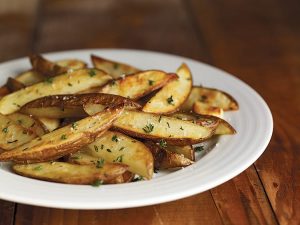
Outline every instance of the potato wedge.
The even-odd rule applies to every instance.
[[[37,83],[42,82],[44,80],[44,76],[37,72],[31,69],[31,70],[26,71],[16,76],[16,80],[22,83],[26,86],[30,86]]]
[[[155,168],[158,169],[168,169],[181,167],[185,167],[190,165],[194,162],[184,157],[184,155],[169,151],[166,149],[161,147],[157,144],[151,141],[146,141],[145,143],[148,147],[152,153],[155,160]]]
[[[23,165],[19,164],[13,165],[12,169],[18,174],[27,177],[29,177],[41,180],[52,181],[61,183],[74,184],[84,184],[97,185],[103,183],[111,183],[111,181],[117,178],[121,175],[125,173],[127,169],[126,165],[118,163],[106,163],[100,168],[93,165],[79,165],[62,162],[46,162],[42,163],[27,164]]]
[[[58,129],[41,137],[35,139],[24,145],[7,152],[0,154],[0,161],[11,161],[25,163],[43,162],[57,159],[67,154],[78,151],[80,149],[84,146],[93,142],[96,138],[101,136],[111,125],[114,120],[123,112],[123,106],[116,106],[118,107],[107,109],[107,110],[81,120],[77,122]]]
[[[49,133],[50,132],[56,129],[60,126],[60,122],[59,119],[55,119],[44,117],[36,117],[36,118],[42,125],[45,131]]]
[[[153,91],[160,88],[165,85],[169,82],[178,78],[176,74],[169,74],[162,71],[154,70],[149,70],[147,71],[143,71],[133,74],[122,77],[111,81],[107,84],[100,88],[99,92],[104,93],[119,95],[125,97],[135,100],[140,98]]]
[[[155,140],[159,140],[164,139],[167,143],[181,146],[199,143],[207,139],[212,136],[214,132],[214,128],[207,127],[192,123],[193,122],[180,120],[176,118],[164,116],[133,110],[125,110],[119,118],[115,121],[113,125],[114,129],[121,131],[126,134],[136,137]]]
[[[115,79],[120,77],[121,75],[125,75],[139,72],[141,70],[132,66],[122,63],[105,59],[101,57],[93,55],[91,55],[91,59],[94,66],[96,68],[104,71],[110,75]]]
[[[45,130],[43,128],[42,124],[37,120],[32,117],[33,116],[26,115],[19,113],[15,113],[7,115],[7,117],[16,123],[25,128],[30,132],[36,133],[39,137],[45,134]]]
[[[31,132],[17,123],[16,124],[13,120],[6,116],[0,114],[0,148],[6,151],[11,150],[17,147],[29,142],[35,138],[37,137],[37,133]]]
[[[176,113],[172,114],[172,118],[173,117],[187,121],[193,121],[193,122],[203,126],[211,127],[216,129],[214,135],[220,135],[231,134],[235,134],[236,132],[236,130],[226,121],[225,120],[218,117],[206,115],[200,115],[188,113]]]
[[[26,104],[20,109],[21,112],[26,114],[33,115],[39,117],[58,118],[79,117],[83,117],[88,115],[83,108],[84,106],[88,110],[92,110],[96,113],[103,110],[107,107],[110,106],[110,107],[118,105],[123,104],[130,109],[138,108],[142,107],[138,104],[129,99],[119,96],[107,94],[99,93],[93,93],[91,94],[86,94],[64,95],[52,95],[37,99]]]
[[[7,81],[6,86],[10,92],[14,92],[19,90],[26,87],[25,86],[25,85],[17,80],[12,78],[8,78]]]
[[[44,82],[38,83],[15,92],[3,97],[0,101],[0,113],[6,115],[17,111],[24,105],[29,102],[42,97],[50,95],[63,94],[72,94],[87,89],[91,87],[100,86],[108,82],[111,78],[110,76],[101,71],[94,69],[84,69],[78,70],[68,73],[52,78],[50,78]]]
[[[193,111],[198,114],[203,115],[210,115],[215,116],[221,118],[223,117],[223,109],[219,107],[213,106],[212,107],[209,103],[198,101],[196,101],[193,106]]]
[[[171,151],[169,152],[174,152],[180,155],[182,155],[186,158],[192,161],[195,161],[195,153],[193,147],[191,145],[181,146],[167,145],[166,150]]]
[[[237,102],[232,96],[227,93],[217,89],[210,88],[198,86],[193,86],[192,90],[186,102],[181,106],[181,110],[186,111],[184,112],[189,112],[191,111],[193,106],[196,101],[205,102],[212,106],[221,108],[225,111],[234,110],[238,110],[239,107]]]
[[[108,131],[104,134],[94,142],[82,148],[83,149],[79,152],[72,154],[71,158],[75,159],[76,163],[85,164],[90,161],[92,161],[96,164],[99,159],[102,159],[106,162],[120,162],[125,164],[129,166],[128,170],[133,173],[140,175],[148,179],[151,179],[153,174],[153,158],[151,153],[147,147],[141,142],[127,136],[121,133],[113,131]]]
[[[143,112],[148,112],[161,114],[165,114],[173,112],[177,110],[185,101],[188,97],[192,88],[192,76],[190,71],[187,65],[183,63],[177,70],[178,79],[172,81],[167,84],[159,91],[147,102],[143,108]]]
[[[57,75],[62,74],[67,72],[69,68],[61,66],[55,63],[45,59],[45,58],[40,55],[34,54],[29,57],[33,70],[47,77],[52,77]]]

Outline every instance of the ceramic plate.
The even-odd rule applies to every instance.
[[[221,70],[194,60],[178,56],[154,52],[133,50],[103,49],[93,49],[89,50],[83,50],[54,53],[43,55],[52,60],[57,60],[67,58],[77,58],[90,62],[90,53],[130,64],[142,69],[159,69],[172,72],[183,62],[187,63],[193,74],[194,84],[221,89],[232,95],[238,102],[240,107],[239,111],[225,113],[225,119],[229,121],[237,131],[236,135],[223,136],[206,144],[206,151],[197,157],[196,163],[186,168],[170,172],[158,172],[152,180],[116,185],[104,185],[97,188],[86,185],[70,185],[46,182],[23,177],[12,173],[6,163],[1,163],[0,174],[1,179],[0,192],[0,198],[11,201],[34,205],[60,208],[79,209],[111,209],[144,206],[176,200],[208,190],[229,180],[243,171],[248,167],[262,154],[270,140],[273,128],[272,115],[265,101],[248,85],[231,75]],[[16,75],[19,71],[27,70],[30,66],[28,59],[24,58],[0,64],[0,82],[4,84],[7,77]]]

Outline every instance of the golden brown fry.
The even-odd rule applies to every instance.
[[[126,134],[132,136],[146,139],[159,140],[163,139],[170,144],[182,146],[187,145],[199,143],[209,138],[214,134],[214,128],[203,126],[187,121],[180,120],[176,118],[164,116],[133,110],[125,110],[123,114],[115,121],[113,127],[117,130],[121,131]]]
[[[117,178],[126,172],[127,166],[123,164],[117,163],[106,163],[100,168],[93,165],[79,165],[62,162],[43,162],[45,163],[24,164],[26,165],[16,164],[11,168],[18,174],[27,177],[35,178],[40,180],[44,180],[62,183],[73,184],[89,184],[97,186],[101,184],[111,183]]]
[[[101,71],[94,69],[83,69],[81,70],[76,70],[76,71],[64,74],[33,85],[20,90],[3,97],[0,101],[0,113],[5,114],[9,114],[14,112],[18,110],[27,103],[36,99],[50,95],[65,94],[73,94],[89,88],[102,85],[108,82],[111,78],[110,76]]]
[[[94,142],[86,146],[79,152],[72,154],[70,158],[72,161],[81,164],[88,164],[91,162],[96,163],[96,164],[102,160],[106,162],[121,162],[129,166],[128,170],[134,173],[142,176],[148,179],[151,179],[153,174],[153,158],[151,153],[147,147],[141,142],[127,136],[121,133],[113,131],[108,131],[99,138]]]
[[[42,125],[44,130],[49,133],[50,132],[56,129],[60,126],[60,122],[59,119],[55,119],[44,117],[36,117],[36,118]]]
[[[158,89],[165,85],[169,82],[177,78],[177,74],[169,74],[162,71],[154,70],[149,70],[147,71],[143,71],[133,74],[128,75],[111,81],[98,90],[100,91],[98,92],[119,95],[125,97],[136,100],[148,94],[153,91]]]
[[[186,102],[181,106],[181,110],[186,111],[184,112],[189,112],[192,110],[193,106],[196,101],[204,102],[211,106],[216,107],[222,108],[224,111],[233,110],[238,110],[238,104],[236,100],[230,95],[227,93],[217,89],[210,88],[198,86],[194,86]]]
[[[57,118],[80,117],[88,116],[85,110],[89,111],[89,116],[103,110],[107,107],[110,107],[123,104],[129,109],[138,108],[142,107],[137,103],[129,99],[119,96],[107,94],[99,93],[92,93],[90,94],[61,95],[52,95],[37,99],[24,105],[20,110],[21,112],[39,117]]]
[[[83,119],[77,122],[56,130],[41,137],[33,140],[26,144],[7,152],[0,154],[0,161],[10,161],[26,163],[41,162],[58,159],[59,158],[70,153],[76,152],[84,146],[93,142],[97,138],[101,136],[111,125],[114,120],[123,112],[123,106],[118,106]]]
[[[210,115],[215,116],[221,118],[223,117],[223,109],[219,107],[213,106],[212,106],[208,103],[204,102],[196,101],[193,106],[193,111],[198,114],[203,115]]]
[[[160,90],[147,102],[143,108],[143,112],[148,112],[161,114],[165,114],[173,112],[177,110],[185,101],[187,99],[192,88],[192,76],[190,71],[186,64],[183,63],[177,70],[178,79],[172,81],[167,84]]]
[[[195,161],[195,153],[193,147],[191,145],[181,146],[167,145],[166,150],[171,151],[169,152],[174,152],[180,155],[182,155],[186,158],[192,161]]]
[[[91,59],[94,66],[96,68],[104,71],[110,75],[114,78],[118,78],[122,75],[125,75],[139,72],[141,70],[132,66],[122,63],[105,59],[101,57],[93,55],[91,55]]]

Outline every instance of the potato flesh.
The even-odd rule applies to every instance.
[[[209,128],[198,125],[188,121],[183,121],[176,118],[161,116],[149,113],[142,112],[131,110],[125,110],[123,114],[114,122],[114,127],[123,131],[124,132],[136,137],[139,137],[151,139],[163,139],[170,143],[181,145],[185,145],[189,144],[198,143],[208,138],[213,134],[214,130]],[[153,125],[153,129],[148,129],[152,127]]]
[[[58,128],[60,124],[60,123],[59,119],[55,119],[44,117],[38,117],[37,119],[42,125],[45,131],[50,132]]]
[[[37,134],[33,132],[30,132],[26,129],[20,125],[16,123],[11,119],[6,116],[0,114],[0,148],[4,150],[11,150],[17,147],[29,142],[38,136],[37,135]]]
[[[120,161],[130,167],[127,169],[133,173],[138,174],[148,179],[151,179],[153,174],[153,158],[151,153],[147,147],[141,142],[127,136],[121,133],[113,131],[108,131],[104,134],[94,142],[84,147],[81,152],[96,159],[103,159],[107,162],[111,162]],[[79,156],[78,162],[82,161],[82,158],[79,154],[81,153],[76,153],[72,155],[74,159],[74,157]]]
[[[123,164],[104,164],[100,169],[93,165],[79,165],[62,162],[44,162],[46,163],[41,163],[27,164],[23,165],[17,164],[13,166],[13,170],[17,173],[23,176],[30,177],[42,180],[54,181],[55,182],[73,184],[92,184],[95,182],[100,180],[104,183],[111,183],[110,181],[118,177],[127,171],[127,166]]]
[[[198,114],[203,115],[210,115],[215,116],[221,118],[223,117],[223,109],[219,107],[213,106],[208,103],[197,101],[196,101],[193,106],[193,111]]]
[[[177,71],[178,79],[172,81],[167,84],[147,102],[143,109],[144,112],[159,113],[163,114],[164,113],[168,113],[176,111],[179,106],[183,104],[188,97],[192,87],[192,76],[190,71],[186,64],[182,64]]]
[[[162,71],[154,70],[150,70],[148,71],[144,71],[134,74],[129,75],[110,82],[100,89],[99,92],[103,93],[119,95],[125,97],[132,99],[136,99],[140,98],[149,93],[161,87],[170,81],[178,77],[174,74],[168,74]]]
[[[103,72],[98,70],[83,69],[81,70],[77,70],[73,72],[64,74],[53,78],[48,82],[41,82],[25,88],[16,92],[10,94],[4,97],[0,101],[0,113],[4,114],[4,115],[12,113],[20,109],[24,105],[29,102],[34,100],[48,95],[63,94],[73,94],[89,88],[102,85],[108,82],[112,78]],[[89,75],[93,73],[93,76]]]
[[[180,155],[182,155],[186,158],[193,161],[195,160],[195,155],[193,147],[190,145],[184,146],[180,146],[168,145],[166,148],[166,150],[176,153]]]
[[[100,136],[110,127],[112,122],[120,115],[123,109],[122,107],[116,107],[116,108],[99,113],[93,116],[87,117],[75,123],[77,124],[71,124],[56,130],[41,137],[33,140],[26,144],[16,148],[8,152],[0,153],[0,161],[9,161],[9,160],[17,162],[40,162],[52,160],[56,159],[69,153],[75,152],[84,146],[93,142],[96,138]]]
[[[102,70],[106,72],[114,78],[119,78],[120,76],[135,73],[140,71],[140,70],[132,66],[122,63],[106,59],[93,55],[91,55],[91,59],[93,64],[95,68]]]

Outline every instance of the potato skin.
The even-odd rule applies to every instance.
[[[72,184],[92,184],[97,181],[101,180],[104,184],[109,183],[116,183],[115,179],[123,175],[127,170],[127,166],[123,164],[119,163],[107,163],[102,166],[102,168],[98,168],[93,165],[79,165],[62,162],[43,162],[45,163],[23,164],[25,165],[17,164],[12,166],[13,171],[22,176],[34,178],[41,180],[50,181],[61,183]]]

